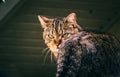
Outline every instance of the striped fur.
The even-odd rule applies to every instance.
[[[120,49],[119,51],[120,42],[112,35],[103,34],[99,34],[83,31],[82,31],[77,34],[73,35],[69,38],[61,43],[59,53],[57,60],[57,70],[56,77],[120,77]]]
[[[68,17],[50,19],[43,16],[38,16],[39,19],[42,27],[44,30],[43,35],[43,39],[44,39],[46,44],[51,51],[53,53],[57,60],[57,70],[56,77],[120,77],[120,76],[117,75],[120,74],[120,51],[119,49],[120,43],[115,37],[115,36],[108,34],[92,32],[85,31],[78,25],[76,21],[76,17],[75,13],[72,13],[67,16]]]
[[[44,39],[46,44],[50,50],[51,50],[55,57],[57,57],[58,53],[58,50],[60,49],[58,49],[61,42],[66,39],[72,35],[77,33],[81,30],[83,29],[78,25],[76,21],[76,17],[75,13],[72,13],[70,14],[66,17],[60,18],[56,18],[50,19],[43,16],[38,16],[39,19],[42,27],[44,30],[43,35],[43,39]]]

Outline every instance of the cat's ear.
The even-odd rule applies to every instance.
[[[38,15],[38,18],[41,24],[42,28],[46,28],[47,27],[47,23],[52,20],[48,18],[43,16]]]
[[[76,23],[76,14],[74,13],[72,13],[68,15],[66,19],[68,23]]]

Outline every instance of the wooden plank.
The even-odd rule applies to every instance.
[[[28,46],[30,47],[26,46],[14,46],[8,45],[10,46],[4,45],[6,46],[0,45],[0,54],[18,54],[31,55],[36,55],[37,54],[41,55],[45,55],[46,52],[47,54],[47,49],[45,52],[44,50],[46,47],[46,45],[41,46],[41,44],[38,48],[38,46],[36,47],[32,47]]]
[[[93,18],[91,17],[95,16],[93,17],[97,16],[96,20],[98,17],[100,19],[110,17],[108,16],[113,15],[111,13],[115,14],[114,13],[114,11],[110,9],[111,10],[106,9],[108,10],[94,10],[90,9],[88,10],[74,9],[64,9],[66,8],[60,9],[48,7],[27,7],[22,10],[23,12],[21,14],[39,15],[39,14],[43,15],[54,16],[58,17],[61,16],[59,17],[66,16],[70,13],[73,12],[75,12],[79,18],[81,15],[81,19],[83,17]],[[55,10],[57,13],[54,13]]]
[[[0,63],[0,71],[2,74],[2,75],[6,76],[7,75],[17,77],[18,75],[22,77],[30,77],[39,76],[42,77],[40,76],[44,77],[48,77],[55,76],[56,68],[57,67],[53,64],[48,64],[44,65],[32,63],[33,64],[27,64],[21,63],[23,64],[3,64],[1,65]]]
[[[5,25],[7,30],[16,30],[20,31],[18,30],[27,31],[39,31],[37,32],[43,31],[43,30],[40,25],[39,22],[35,24],[30,22],[31,23],[22,23],[24,22],[20,23],[14,22],[13,23],[11,22],[9,23],[8,23]]]
[[[7,64],[12,63],[39,63],[43,64],[48,63],[53,63],[55,62],[51,61],[50,56],[49,54],[45,59],[45,55],[37,54],[32,55],[34,54],[29,55],[31,54],[27,55],[26,53],[26,56],[23,52],[23,54],[10,54],[4,53],[6,54],[0,54],[0,62],[3,63],[9,63]]]
[[[29,22],[27,23],[31,22],[35,23],[39,23],[39,21],[37,15],[30,15],[26,14],[23,14],[19,15],[19,16],[14,18],[11,22],[13,21],[16,22],[27,22],[25,23]],[[82,20],[80,21],[86,20],[99,21],[107,21],[107,18],[105,17],[102,18],[100,15],[98,18],[92,15],[88,14],[85,15],[85,13],[83,14],[79,14],[77,15],[77,19]],[[44,15],[49,18],[55,18],[59,16],[48,16]],[[67,17],[65,15],[61,17]],[[102,15],[102,12],[98,12],[101,13]],[[104,13],[105,13],[105,12],[104,11]],[[99,14],[98,13],[98,15],[99,15]],[[108,15],[108,14],[107,13],[107,15]]]
[[[30,32],[35,31],[40,32],[41,35],[43,31],[43,30],[41,26],[40,27],[40,23],[39,25],[38,23],[39,27],[37,27],[34,25],[30,26],[24,25],[17,26],[19,25],[15,26],[17,25],[13,26],[14,25],[11,26],[10,24],[7,28],[8,30],[12,30],[21,31],[32,31]]]
[[[86,20],[84,19],[80,20],[82,19],[77,19],[78,24],[86,28],[93,28],[94,29],[102,27],[100,26],[107,27],[103,25],[105,25],[109,22],[103,21],[99,21],[95,20],[95,21],[91,19],[90,21],[90,19]],[[23,31],[27,31],[26,30],[33,32],[32,31],[40,32],[41,35],[43,31],[43,30],[40,26],[40,23],[36,23],[38,26],[39,24],[39,27],[36,29],[32,28],[34,29],[30,28],[32,29],[26,27],[22,27],[20,28],[16,26],[17,27],[9,27],[9,29],[19,30]],[[24,22],[17,22],[20,23],[26,23]],[[30,21],[29,25],[31,23]],[[34,25],[33,24],[33,26],[34,26]]]
[[[12,70],[16,69],[20,69],[18,70],[25,72],[35,70],[33,71],[38,71],[43,70],[44,71],[45,70],[51,69],[54,70],[55,73],[56,68],[56,64],[55,63],[49,64],[33,63],[14,63],[8,64],[0,63],[0,67],[2,70],[6,70],[4,69],[9,70],[14,69]],[[34,66],[34,67],[33,68],[33,66]],[[53,72],[53,71],[52,70],[52,72]],[[42,71],[41,71],[41,72],[42,72]]]
[[[88,27],[93,28],[98,28],[102,26],[105,27],[104,24],[105,26],[108,22],[109,21],[101,20],[93,19],[89,18],[91,19],[87,18],[77,18],[77,20],[78,24],[83,25],[85,27],[90,28]],[[22,18],[18,21],[12,21],[11,23],[15,25],[20,24],[24,23],[22,24],[26,26],[22,26],[23,28],[22,27],[23,31],[25,28],[25,30],[29,30],[29,27],[30,26],[27,26],[27,24],[30,25],[32,25],[30,28],[33,29],[31,27],[32,27],[36,26],[37,30],[35,31],[39,30],[43,30],[42,31],[44,30],[40,27],[40,24],[38,20],[37,21],[33,21],[35,20],[32,18],[29,20],[28,21],[26,17],[25,21],[23,17],[23,21],[22,19]],[[16,29],[20,30],[19,27],[15,26],[17,27],[14,29],[18,30]],[[10,27],[9,25],[9,28],[12,28],[12,26]],[[26,25],[24,24],[25,22],[26,24]],[[28,29],[26,28],[28,27]],[[26,22],[26,20],[27,20],[27,21]],[[34,24],[35,23],[35,26]],[[14,26],[13,25],[13,27],[14,27]],[[21,27],[21,26],[20,25],[20,27]],[[35,29],[34,28],[34,30],[35,30]]]
[[[19,30],[21,31],[11,30],[7,30],[3,32],[0,34],[0,37],[3,37],[10,38],[8,37],[13,38],[27,38],[30,39],[28,38],[33,39],[42,39],[42,33],[39,31],[40,32],[36,31],[25,31]]]
[[[91,26],[89,27],[93,26],[96,27],[94,26],[98,26],[98,28],[101,28],[101,25],[103,27],[107,27],[105,25],[110,21],[107,19],[110,19],[116,15],[112,12],[108,11],[105,12],[105,11],[100,12],[102,11],[96,11],[92,13],[94,14],[89,14],[89,12],[88,10],[85,14],[85,12],[81,13],[80,11],[80,14],[78,10],[75,10],[77,11],[73,11],[77,13],[78,22],[82,22],[80,24],[88,27]],[[32,12],[34,13],[28,12],[28,14],[35,15],[35,16],[30,17],[32,18],[28,17],[30,19],[26,21],[27,20],[22,19],[22,18],[17,20],[16,22],[25,22],[29,23],[30,22],[35,23],[39,23],[38,19],[37,21],[36,18],[36,13],[43,14],[43,15],[47,15],[48,13],[49,12],[50,12],[48,16],[53,16],[53,17],[57,16],[55,17],[59,16],[63,16],[63,12],[65,16],[66,15],[70,13],[67,13],[71,11],[72,13],[72,11],[68,9],[67,12],[64,8],[63,10],[60,11],[60,9],[58,10],[52,8],[47,9],[49,8],[42,8],[38,9],[34,8],[35,9],[31,9],[35,11]],[[57,14],[53,13],[54,11],[55,10],[58,12]],[[39,11],[42,10],[41,12]],[[61,12],[62,11],[62,14]],[[24,19],[24,16],[23,17]]]
[[[21,71],[31,71],[31,70],[29,70],[29,67],[30,69],[41,69],[44,68],[44,69],[50,69],[51,68],[55,69],[56,68],[56,63],[44,64],[43,63],[28,63],[26,62],[26,63],[8,63],[7,65],[6,63],[0,63],[0,67],[1,69],[8,69],[9,70],[9,69],[12,69],[11,67],[15,67],[16,65],[18,67],[25,70],[24,70]],[[35,66],[35,67],[32,67],[32,66]],[[27,67],[26,66],[27,66]],[[14,69],[14,68],[13,68]],[[24,68],[25,68],[25,69]],[[37,70],[36,70],[37,71]]]
[[[111,8],[112,10],[115,6],[119,5],[120,1],[108,1],[110,2],[106,1],[64,1],[66,0],[62,1],[48,0],[42,0],[40,1],[36,0],[34,1],[30,1],[28,2],[28,6],[37,6],[38,7],[43,6],[48,7],[63,8],[80,9],[81,8],[82,9],[86,9],[87,10],[91,8],[94,9],[106,9]]]
[[[25,39],[21,38],[23,39],[17,38],[0,38],[0,45],[4,45],[2,46],[6,45],[10,45],[13,46],[11,45],[16,46],[30,46],[34,47],[43,46],[44,44],[44,40],[40,39]]]

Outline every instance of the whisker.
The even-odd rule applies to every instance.
[[[41,55],[42,57],[45,53],[46,52],[50,49],[48,47],[44,49],[43,48]]]
[[[54,58],[53,57],[53,54],[48,47],[42,50],[41,57],[44,56],[43,64],[45,64],[46,60],[47,59],[48,55],[50,56],[50,59],[52,64]],[[50,55],[49,54],[50,54]]]
[[[53,55],[52,51],[50,55],[51,57],[51,64],[53,61]]]
[[[44,61],[44,65],[45,63],[45,62],[49,53],[52,51],[48,50],[45,56]]]

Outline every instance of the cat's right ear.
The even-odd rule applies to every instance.
[[[47,27],[47,23],[52,20],[48,18],[43,16],[38,15],[38,18],[41,24],[42,28],[46,28]]]

